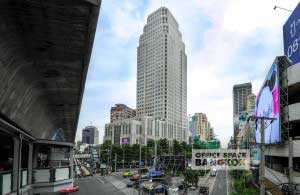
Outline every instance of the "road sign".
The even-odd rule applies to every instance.
[[[283,27],[284,48],[284,54],[292,60],[293,64],[300,62],[300,14],[300,3],[299,3],[286,22]]]

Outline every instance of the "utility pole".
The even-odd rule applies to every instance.
[[[260,184],[260,195],[265,195],[265,181],[264,176],[265,178],[265,141],[264,143],[265,138],[265,134],[264,130],[265,132],[264,125],[264,120],[265,119],[261,118],[261,154],[260,171],[260,181],[261,179]]]
[[[148,160],[147,155],[148,147],[146,145],[145,158],[145,167],[147,167],[147,162]]]
[[[141,146],[142,148],[141,144],[141,140],[140,138],[140,143],[139,156],[139,167],[141,170],[141,158],[142,152],[141,154],[142,149]]]
[[[157,154],[157,147],[156,138],[155,140],[155,155],[154,162],[155,166],[156,166]],[[156,168],[156,167],[155,167],[155,168]]]
[[[117,160],[117,154],[115,152],[115,172],[116,174],[116,170]]]
[[[107,151],[107,156],[106,169],[107,173],[105,174],[108,175],[109,170],[108,165],[109,167],[109,148]]]
[[[124,172],[124,146],[122,144],[123,154],[123,161],[122,159],[123,167],[123,174]]]
[[[261,153],[260,170],[260,195],[265,195],[265,120],[269,120],[271,124],[275,119],[276,121],[276,118],[265,117],[261,116],[263,117],[250,116],[248,120],[253,119],[257,120],[260,119],[261,125],[260,132],[261,130]]]
[[[112,171],[112,143],[111,143],[109,156],[111,157],[109,157],[110,161],[110,174]]]

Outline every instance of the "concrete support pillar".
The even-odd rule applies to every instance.
[[[39,151],[40,145],[36,144],[34,144],[33,153],[32,163],[33,169],[37,168],[38,153]]]
[[[28,159],[28,184],[32,184],[32,173],[33,169],[32,171],[33,167],[33,144],[31,143],[29,143]]]
[[[70,177],[71,179],[74,178],[74,159],[73,161],[74,152],[73,147],[70,147]]]
[[[20,142],[18,137],[13,137],[14,148],[13,159],[13,167],[12,184],[12,191],[17,191],[18,179],[19,175],[18,172],[19,166],[18,168],[19,164],[19,152]]]

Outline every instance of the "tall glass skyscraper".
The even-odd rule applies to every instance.
[[[157,119],[161,119],[167,121],[166,135],[165,137],[169,139],[176,139],[180,141],[186,141],[187,119],[187,58],[185,52],[185,46],[182,40],[182,36],[179,30],[179,26],[173,15],[171,13],[166,7],[161,7],[156,11],[149,15],[147,19],[147,23],[144,27],[143,32],[139,40],[139,45],[137,51],[137,116],[151,116]]]

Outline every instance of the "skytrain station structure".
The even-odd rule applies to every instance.
[[[0,114],[0,194],[36,194],[56,191],[73,185],[73,147],[87,73],[95,35],[101,2],[101,0],[53,0],[49,1],[41,0],[5,0],[0,2]]]

